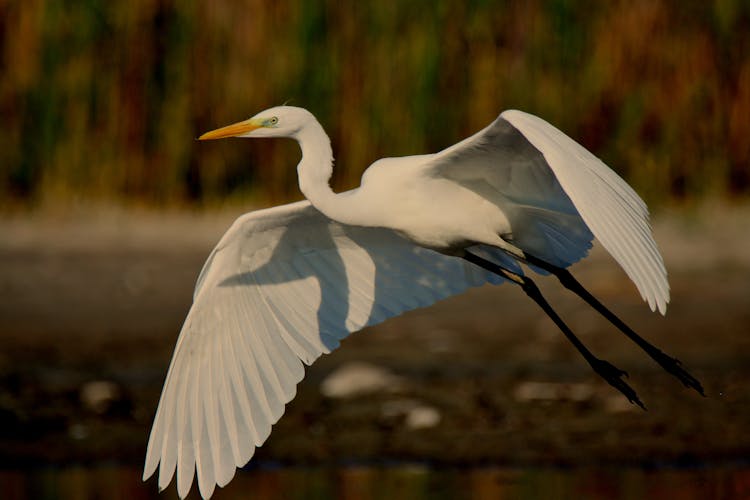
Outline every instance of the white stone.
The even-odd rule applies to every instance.
[[[376,392],[393,390],[399,388],[402,384],[402,379],[381,367],[361,362],[352,362],[340,366],[325,378],[321,384],[320,390],[323,395],[330,398],[346,398]]]
[[[405,421],[406,427],[413,430],[429,428],[437,426],[441,420],[441,414],[436,408],[429,406],[417,406],[408,411]]]

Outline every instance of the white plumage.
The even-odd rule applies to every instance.
[[[501,283],[503,278],[459,258],[467,250],[508,270],[511,277],[524,275],[517,261],[528,254],[562,269],[586,256],[595,236],[621,265],[651,307],[664,313],[670,296],[664,264],[649,230],[647,206],[621,178],[577,143],[540,118],[518,111],[506,111],[484,130],[437,154],[379,160],[365,172],[361,188],[335,195],[328,185],[333,162],[328,137],[309,111],[285,106],[264,111],[251,119],[203,135],[203,139],[231,136],[258,137],[286,136],[298,139],[304,155],[298,167],[301,190],[309,200],[250,213],[238,218],[213,250],[198,278],[192,306],[179,336],[149,439],[144,474],[145,480],[159,468],[159,488],[166,488],[176,473],[179,496],[187,495],[196,472],[202,497],[210,498],[216,484],[223,487],[263,443],[293,397],[306,365],[336,348],[346,335],[409,310],[429,305],[483,283]]]

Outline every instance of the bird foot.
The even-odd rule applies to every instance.
[[[656,348],[656,351],[650,353],[653,359],[665,370],[680,380],[685,387],[694,389],[700,394],[705,397],[705,394],[702,386],[700,382],[682,367],[682,363],[677,359],[669,356]]]
[[[630,402],[637,405],[646,411],[646,408],[633,388],[628,385],[622,378],[623,376],[627,378],[628,376],[627,372],[621,370],[605,360],[595,359],[589,361],[595,372],[599,375],[613,387],[620,391]]]

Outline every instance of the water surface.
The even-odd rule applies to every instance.
[[[665,499],[679,500],[750,499],[750,467],[746,465],[684,468],[512,468],[492,467],[460,468],[433,468],[422,465],[395,465],[387,466],[297,467],[265,468],[239,472],[226,488],[217,490],[213,499],[343,499],[362,500],[479,499],[613,499],[622,500]],[[154,480],[142,484],[139,467],[111,466],[48,468],[36,470],[0,470],[0,497],[7,499],[47,499],[76,500],[101,499],[177,499],[174,483],[160,495]],[[189,498],[198,498],[195,484]]]

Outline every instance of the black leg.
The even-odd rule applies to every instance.
[[[572,275],[568,270],[554,266],[542,260],[527,254],[525,259],[528,263],[541,268],[555,275],[564,287],[574,292],[601,314],[643,350],[665,370],[680,380],[686,387],[694,389],[702,395],[705,396],[701,383],[683,368],[680,361],[669,356],[635,332],[584,288]]]
[[[463,258],[474,264],[511,281],[519,285],[529,297],[533,299],[544,311],[582,355],[591,366],[593,370],[624,395],[632,403],[636,404],[645,410],[645,407],[635,392],[622,378],[628,374],[606,361],[595,357],[591,352],[570,329],[548,303],[532,280],[495,264],[465,250]]]

